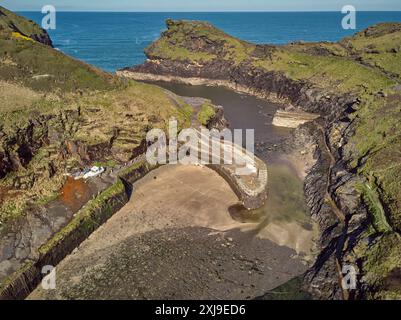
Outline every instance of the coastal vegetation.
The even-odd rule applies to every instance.
[[[216,113],[215,108],[208,103],[206,103],[202,105],[198,114],[198,119],[201,125],[206,126],[210,120],[210,119],[214,117]]]
[[[13,32],[18,33],[22,35],[31,39],[37,40],[48,45],[52,45],[50,38],[45,30],[44,30],[38,25],[32,21],[22,17],[10,11],[3,7],[0,7],[0,17],[1,15],[0,24],[0,31],[4,31],[8,32],[10,30]]]
[[[161,38],[149,46],[146,50],[147,55],[153,59],[171,59],[201,65],[215,59],[219,59],[231,62],[236,65],[243,64],[262,68],[268,71],[282,72],[291,79],[307,81],[324,88],[330,87],[334,90],[339,90],[343,92],[357,92],[364,91],[375,92],[396,83],[390,79],[377,68],[369,68],[355,61],[353,50],[346,48],[354,44],[360,46],[360,36],[342,41],[341,45],[336,43],[298,43],[282,46],[264,46],[251,44],[234,38],[205,22],[194,21],[167,21],[168,30],[164,32]],[[369,43],[381,43],[386,41],[381,37],[388,37],[388,33]],[[397,52],[393,58],[397,61]],[[366,59],[371,56],[366,53]],[[382,25],[383,30],[387,29]]]

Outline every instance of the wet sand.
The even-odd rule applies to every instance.
[[[312,231],[307,228],[290,233],[293,240],[285,244],[294,244],[294,249],[283,244],[285,226],[292,223],[300,229],[298,221],[273,222],[259,221],[243,223],[231,217],[229,208],[238,204],[238,199],[225,181],[212,170],[194,166],[164,166],[152,172],[135,184],[131,200],[127,205],[96,231],[77,249],[57,266],[57,290],[45,291],[39,287],[31,294],[30,299],[213,299],[248,299],[257,297],[303,273],[307,267],[302,257],[296,253],[310,250],[308,241],[297,239],[298,234],[304,240],[306,234],[311,235]]]

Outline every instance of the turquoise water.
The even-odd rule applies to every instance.
[[[142,63],[146,58],[143,52],[144,48],[157,38],[165,28],[165,22],[166,18],[208,21],[228,33],[244,40],[259,44],[264,43],[283,44],[293,41],[303,40],[308,41],[335,41],[352,34],[356,30],[342,30],[341,23],[343,15],[339,12],[296,12],[267,12],[249,13],[245,12],[227,13],[136,13],[78,12],[59,12],[57,16],[57,29],[49,31],[55,46],[67,54],[108,71],[114,71],[121,68]],[[392,21],[401,22],[401,12],[359,12],[357,16],[357,31],[376,23]],[[43,16],[40,12],[19,12],[24,16],[40,23]]]

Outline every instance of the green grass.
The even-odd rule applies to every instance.
[[[11,197],[7,198],[0,206],[0,222],[5,223],[19,217],[24,214],[29,205],[42,206],[54,200],[58,197],[60,189],[66,181],[63,175],[65,168],[65,162],[57,158],[50,158],[46,148],[41,148],[26,168],[11,172],[4,178],[0,180],[0,185],[14,189]],[[46,173],[47,165],[51,162],[57,172],[50,178]],[[11,188],[17,180],[20,187],[16,188]]]
[[[24,35],[29,37],[40,36],[45,36],[46,32],[38,25],[32,21],[19,16],[1,6],[0,7],[0,30],[7,31],[11,31],[18,32]]]
[[[98,161],[95,161],[93,164],[93,165],[99,167],[112,168],[116,166],[117,165],[117,161],[113,159],[106,161],[102,162]]]
[[[358,171],[378,186],[377,190],[388,211],[389,221],[392,227],[396,230],[401,231],[401,135],[401,115],[400,94],[389,90],[387,98],[375,96],[366,96],[362,106],[358,112],[358,125],[355,133],[351,139],[348,148],[353,154],[355,160],[353,164],[355,167],[362,158],[364,161],[358,165]]]
[[[365,273],[364,280],[375,289],[372,292],[370,298],[373,299],[384,299],[390,297],[397,297],[397,299],[401,299],[401,288],[392,287],[389,283],[392,278],[392,272],[399,270],[401,267],[401,236],[395,233],[390,233],[382,236],[370,247],[366,250],[366,254],[364,260],[364,267]]]
[[[58,137],[60,144],[45,146],[36,150],[33,158],[27,167],[19,170],[10,172],[0,183],[5,186],[12,187],[18,180],[20,185],[30,186],[20,191],[17,197],[3,203],[0,208],[0,221],[6,222],[21,216],[29,203],[42,205],[52,200],[56,196],[64,181],[62,176],[70,159],[77,157],[76,164],[71,164],[71,169],[79,165],[79,155],[68,155],[67,159],[60,161],[60,155],[64,147],[63,141],[77,142],[89,149],[100,146],[101,150],[106,150],[108,154],[92,155],[91,161],[106,167],[112,167],[115,163],[129,161],[135,148],[139,147],[146,135],[147,131],[153,128],[166,129],[170,117],[177,118],[180,129],[191,126],[192,108],[176,95],[167,92],[159,87],[132,81],[128,83],[122,88],[105,91],[95,91],[82,94],[64,94],[62,100],[55,94],[46,95],[38,94],[33,90],[6,82],[0,81],[0,89],[6,93],[0,96],[0,101],[6,102],[0,110],[0,126],[6,135],[3,139],[15,139],[18,143],[10,147],[0,138],[0,145],[15,155],[20,144],[29,143],[30,139],[20,132],[28,132],[33,120],[35,124],[32,133],[32,140],[36,142],[44,139],[49,131]],[[49,178],[46,173],[46,166],[51,162],[56,170],[56,174]],[[110,144],[117,131],[117,135],[110,146]],[[43,115],[49,118],[43,120]],[[19,102],[13,105],[13,101]]]
[[[393,230],[387,220],[384,208],[374,188],[369,184],[367,183],[358,187],[363,196],[364,200],[368,207],[369,211],[372,215],[372,224],[376,231],[380,233],[392,232]]]
[[[51,47],[33,40],[47,35],[37,25],[0,7],[0,25],[0,132],[0,150],[17,159],[19,146],[48,140],[47,134],[61,143],[51,146],[31,146],[35,155],[26,167],[10,172],[0,182],[4,186],[17,189],[18,193],[13,199],[4,201],[0,208],[0,222],[7,222],[20,216],[24,213],[29,204],[42,205],[52,200],[56,196],[64,181],[62,175],[67,170],[76,168],[86,161],[96,162],[110,166],[117,162],[126,162],[130,160],[135,149],[139,146],[149,130],[153,128],[165,129],[171,117],[177,118],[180,129],[191,126],[192,108],[179,97],[156,86],[130,81],[122,80],[110,74],[67,56]],[[83,150],[100,150],[100,153],[92,153],[89,160],[76,154],[65,154],[67,144],[79,144]],[[47,176],[46,167],[51,161],[57,172],[51,177]],[[17,141],[11,146],[7,141]],[[32,135],[29,128],[33,125]]]
[[[400,24],[390,23],[385,23],[377,25],[359,33],[352,37],[344,39],[341,44],[349,49],[352,55],[358,56],[361,61],[366,64],[384,71],[401,80],[401,64],[399,63],[401,59],[401,29]]]
[[[0,30],[0,79],[11,82],[16,82],[32,89],[45,92],[57,90],[61,90],[64,92],[70,92],[78,90],[108,90],[122,85],[117,78],[109,74],[84,63],[67,56],[60,52],[48,46],[25,37],[29,32],[23,34],[5,29]],[[0,16],[0,26],[4,21],[4,17]]]
[[[146,53],[154,58],[171,59],[181,61],[194,62],[200,64],[211,61],[217,58],[232,61],[238,64],[247,59],[254,49],[254,45],[249,44],[244,41],[239,40],[226,34],[207,23],[198,21],[168,21],[168,28],[163,37],[158,40],[146,49]],[[209,42],[214,42],[216,48],[222,48],[218,50],[214,52],[209,52],[212,47]],[[187,35],[196,36],[196,42]]]
[[[192,113],[192,108],[179,97],[156,86],[132,81],[122,90],[114,90],[99,94],[97,93],[86,96],[77,102],[81,109],[83,118],[88,119],[84,125],[80,126],[74,137],[88,145],[94,145],[102,143],[108,143],[112,137],[113,133],[113,128],[118,128],[121,137],[116,140],[114,145],[132,149],[138,146],[145,137],[148,130],[155,128],[166,129],[170,118],[176,118],[181,128],[190,126],[190,121]],[[128,140],[135,140],[136,142],[129,143]],[[98,110],[95,112],[91,111],[94,108]]]
[[[333,56],[321,56],[311,55],[290,50],[281,49],[275,52],[271,60],[257,60],[252,63],[256,66],[260,67],[268,71],[276,71],[283,72],[288,78],[296,80],[303,80],[313,84],[317,87],[324,88],[330,88],[330,91],[343,92],[375,92],[395,84],[395,82],[389,79],[377,70],[373,70],[358,64],[348,58]]]
[[[2,114],[23,111],[30,108],[34,104],[42,100],[43,97],[38,93],[31,89],[15,84],[10,83],[0,80],[0,96],[1,106],[0,111]],[[3,116],[0,120],[4,120]]]
[[[393,58],[387,51],[391,48],[383,47],[381,54],[374,56],[378,63],[366,66],[355,60],[355,54],[346,44],[350,42],[357,44],[357,40],[353,38],[347,42],[337,43],[296,44],[277,47],[272,46],[267,50],[270,54],[255,55],[257,46],[235,38],[215,28],[207,23],[196,21],[168,21],[168,29],[159,40],[152,44],[146,51],[149,57],[155,59],[167,59],[187,62],[200,65],[217,59],[228,61],[237,66],[242,63],[266,70],[284,73],[290,79],[307,81],[317,87],[328,88],[332,91],[346,93],[376,92],[397,83],[381,72],[383,69],[397,71],[400,67],[397,53]],[[392,35],[384,35],[374,40],[378,43],[382,43],[392,47],[401,45],[401,31]],[[379,61],[386,62],[389,66],[379,66]]]
[[[116,77],[65,55],[49,46],[33,40],[38,39],[48,38],[47,33],[38,25],[32,21],[28,20],[13,13],[0,6],[0,79],[7,81],[17,82],[22,84],[37,91],[52,91],[58,89],[66,92],[80,90],[105,90],[121,85]]]
[[[213,117],[215,116],[216,112],[214,107],[208,103],[206,103],[202,105],[200,110],[198,114],[198,119],[201,125],[206,126]]]

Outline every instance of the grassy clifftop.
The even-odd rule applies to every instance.
[[[155,42],[149,47],[145,51],[148,56],[152,58],[170,59],[200,63],[210,61],[217,58],[233,60],[234,62],[239,63],[248,58],[254,46],[230,36],[209,24],[205,22],[191,21],[177,21],[167,20],[168,31],[164,32],[161,38]]]
[[[13,32],[18,33],[24,36],[51,46],[52,44],[51,40],[46,31],[44,30],[34,22],[21,17],[6,9],[0,6],[0,32]]]
[[[382,23],[367,29],[350,38],[346,38],[339,43],[346,48],[349,56],[362,63],[378,69],[389,75],[393,76],[397,80],[401,80],[401,23]]]
[[[393,73],[395,77],[400,77],[401,71],[396,62],[400,59],[399,47],[401,43],[401,31],[398,24],[383,24],[370,29],[369,36],[364,36],[360,34],[337,43],[297,43],[283,46],[257,45],[236,39],[205,22],[193,21],[175,21],[169,20],[167,24],[168,30],[163,33],[161,38],[146,49],[146,53],[150,59],[169,59],[202,65],[217,59],[226,61],[237,66],[241,64],[261,68],[267,71],[274,71],[281,72],[292,79],[307,81],[319,87],[330,88],[342,92],[368,90],[373,92],[392,85],[396,82],[381,71],[382,69]],[[377,29],[382,32],[371,31]],[[393,65],[397,66],[394,70]]]
[[[111,89],[119,85],[118,80],[109,74],[84,63],[67,56],[58,51],[51,48],[51,41],[46,31],[42,29],[35,23],[12,13],[4,8],[0,7],[0,79],[20,84],[38,91],[51,91],[57,89],[67,92],[79,90],[100,90]]]

